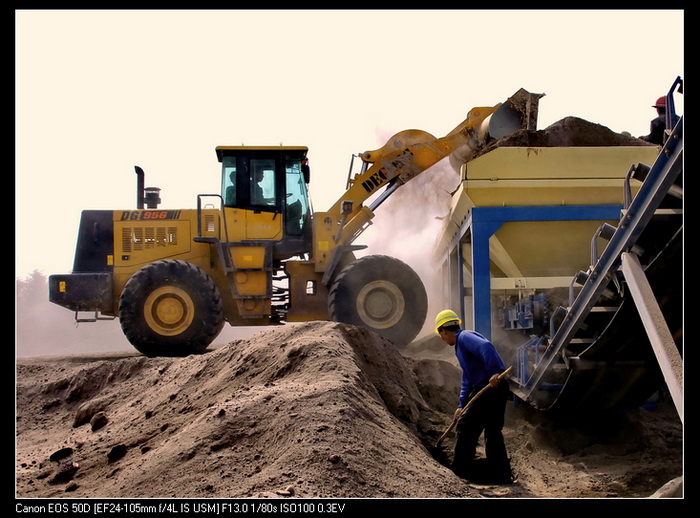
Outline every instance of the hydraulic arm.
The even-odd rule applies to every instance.
[[[498,139],[522,129],[534,129],[539,99],[544,94],[532,94],[521,88],[505,102],[492,107],[477,107],[469,111],[467,118],[446,136],[439,138],[420,130],[405,130],[391,137],[384,146],[376,150],[363,152],[360,156],[363,162],[363,169],[349,181],[349,189],[327,212],[315,213],[313,253],[317,272],[324,272],[337,261],[337,255],[352,248],[351,244],[370,222],[377,207],[397,189],[446,157],[456,155],[464,162],[479,151],[491,139]],[[364,205],[372,196],[376,196],[370,205]]]

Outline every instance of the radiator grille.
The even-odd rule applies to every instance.
[[[214,215],[210,214],[206,214],[205,217],[205,226],[206,232],[215,232],[216,228],[215,227],[215,219]]]
[[[146,227],[124,227],[122,230],[122,253],[128,253],[141,251],[158,247],[164,247],[178,244],[177,233],[177,227],[157,227],[150,226]]]

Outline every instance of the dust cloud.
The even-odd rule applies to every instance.
[[[364,244],[369,246],[357,255],[384,254],[401,260],[415,270],[422,280],[428,295],[428,315],[424,326],[419,336],[432,334],[432,316],[442,309],[443,289],[440,268],[433,260],[433,251],[442,227],[442,219],[449,214],[452,194],[459,185],[459,173],[450,164],[449,160],[445,158],[402,186],[377,208],[372,224],[358,240],[358,244]]]

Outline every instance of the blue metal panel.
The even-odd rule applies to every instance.
[[[613,220],[619,220],[622,205],[580,205],[582,206],[536,206],[514,207],[474,207],[469,218],[464,222],[458,234],[460,237],[454,245],[459,247],[462,236],[470,232],[472,237],[472,269],[474,329],[491,340],[490,268],[489,239],[505,222],[542,221]]]

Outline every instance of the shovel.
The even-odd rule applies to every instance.
[[[435,448],[439,448],[443,440],[452,432],[456,425],[459,419],[474,402],[485,392],[492,386],[488,384],[476,393],[461,410],[458,414],[456,414],[452,422],[449,427],[436,442]],[[512,370],[512,366],[506,369],[505,371],[498,375],[499,382]]]

